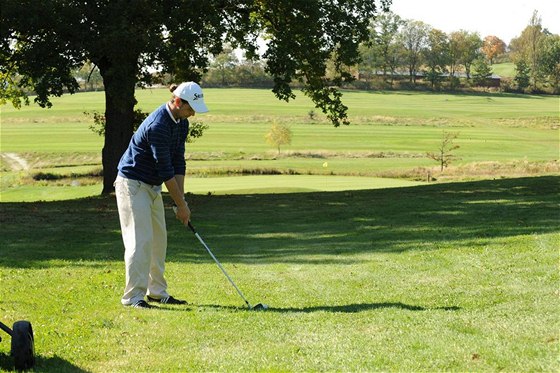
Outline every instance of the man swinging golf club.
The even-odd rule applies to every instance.
[[[164,277],[164,272],[167,244],[167,234],[161,189],[164,182],[177,207],[176,216],[186,227],[190,219],[191,212],[184,198],[185,158],[185,143],[189,126],[188,118],[198,113],[208,112],[200,85],[193,82],[185,82],[171,88],[173,95],[170,101],[160,106],[145,119],[133,136],[118,165],[118,174],[115,184],[116,197],[123,240],[125,248],[125,265],[126,285],[121,301],[123,305],[138,308],[151,308],[145,298],[150,302],[170,304],[186,304],[186,301],[174,298],[167,293],[167,283]]]

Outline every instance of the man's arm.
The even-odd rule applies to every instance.
[[[184,199],[184,185],[185,175],[182,175],[176,174],[174,177],[178,185],[181,195]]]

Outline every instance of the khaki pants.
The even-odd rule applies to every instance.
[[[124,256],[126,281],[124,293],[121,300],[122,305],[131,305],[142,299],[147,295],[157,299],[169,296],[166,291],[167,287],[164,275],[167,241],[167,235],[163,202],[161,194],[161,186],[153,186],[134,180],[123,178],[118,176],[115,182],[115,188],[121,228],[125,252]]]

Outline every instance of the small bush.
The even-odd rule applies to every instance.
[[[40,172],[32,174],[32,179],[36,181],[41,181],[43,180],[50,181],[63,179],[65,176],[59,174]]]

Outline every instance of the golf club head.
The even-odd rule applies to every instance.
[[[255,305],[250,309],[257,311],[263,311],[268,309],[269,308],[268,305],[260,303],[259,303]]]

